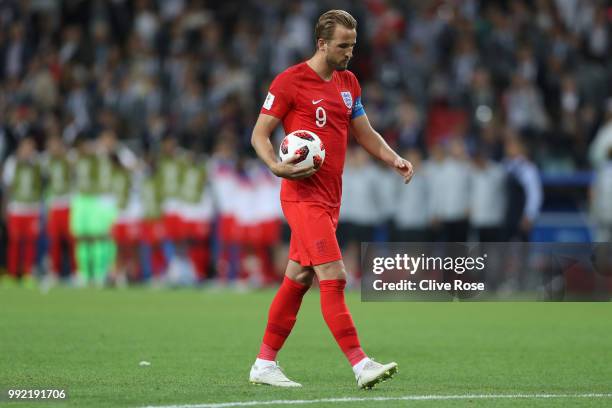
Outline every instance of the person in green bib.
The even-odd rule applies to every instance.
[[[40,231],[40,213],[42,198],[42,178],[39,157],[36,151],[36,146],[33,138],[26,136],[20,140],[15,154],[6,160],[3,171],[3,180],[8,196],[7,210],[8,244],[7,252],[8,262],[8,271],[10,276],[15,279],[20,278],[28,285],[33,285],[32,273],[36,254],[36,244]]]
[[[49,252],[51,260],[51,273],[54,278],[58,278],[65,274],[72,275],[75,269],[74,252],[74,240],[70,230],[70,205],[72,194],[73,163],[64,143],[61,137],[57,135],[53,135],[46,140],[46,155],[44,163],[44,173],[46,181],[45,193],[48,210],[47,232],[49,239]]]
[[[116,160],[112,178],[112,188],[118,212],[116,220],[112,227],[111,234],[117,248],[117,257],[115,267],[113,270],[113,279],[116,285],[121,285],[130,281],[135,281],[138,277],[138,243],[140,239],[139,217],[140,213],[139,197],[136,196],[133,186],[133,172],[121,164],[119,160]]]
[[[143,281],[147,281],[160,282],[167,262],[162,251],[162,245],[165,238],[162,208],[162,192],[158,177],[155,176],[155,164],[153,158],[148,158],[148,163],[145,169],[144,179],[140,187],[140,197],[142,216],[140,226],[141,238],[140,255],[141,263],[141,277]]]
[[[181,201],[180,186],[182,185],[186,167],[185,152],[179,148],[177,139],[174,134],[169,133],[164,136],[162,141],[160,150],[157,158],[155,176],[162,198],[162,208],[164,229],[163,250],[168,266],[172,263],[178,248],[182,248],[182,244],[185,238],[181,210]]]
[[[213,206],[210,191],[207,187],[207,174],[206,161],[203,157],[196,155],[192,150],[186,153],[186,165],[180,191],[180,195],[182,202],[182,213],[187,252],[196,274],[197,281],[201,282],[209,277],[210,249],[209,241],[211,228],[211,221],[213,213]]]

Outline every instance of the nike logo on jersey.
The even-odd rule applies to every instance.
[[[312,100],[312,104],[315,105],[321,102],[322,101],[324,100],[322,99],[318,99],[320,100]]]

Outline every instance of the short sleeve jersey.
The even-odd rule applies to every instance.
[[[313,176],[299,180],[282,179],[281,200],[288,201],[320,202],[333,207],[340,206],[342,183],[342,176],[348,139],[350,120],[365,114],[361,102],[361,89],[357,80],[351,71],[334,71],[330,81],[323,80],[305,61],[289,68],[277,76],[272,83],[260,113],[273,116],[281,120],[286,134],[302,129],[311,131],[319,136],[325,148],[325,160],[320,169]]]

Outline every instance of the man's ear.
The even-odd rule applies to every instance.
[[[326,51],[327,43],[324,39],[320,38],[317,41],[317,50],[320,50],[324,52]]]

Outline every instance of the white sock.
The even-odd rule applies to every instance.
[[[370,359],[369,357],[365,357],[357,363],[352,367],[354,372],[355,376],[358,377],[366,363],[370,361]]]
[[[266,360],[258,358],[256,358],[255,365],[256,367],[260,369],[270,366],[275,366],[276,364],[276,362],[274,361]]]

